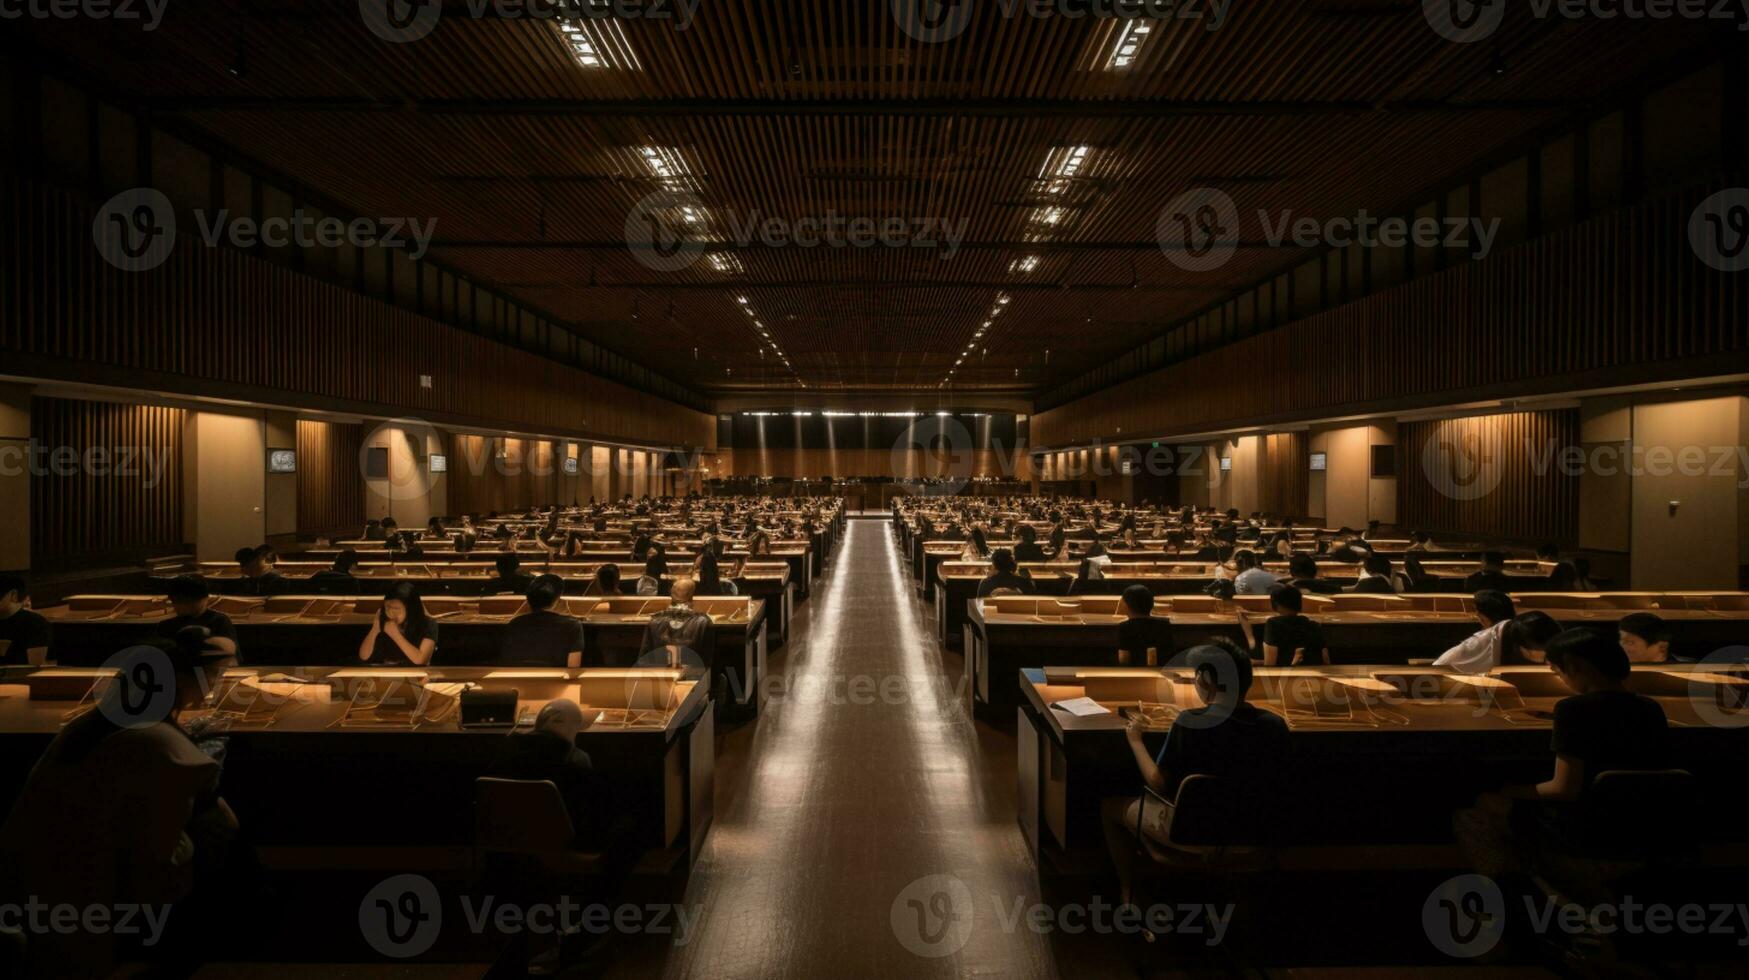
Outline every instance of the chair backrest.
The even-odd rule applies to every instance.
[[[544,854],[570,850],[575,831],[571,816],[555,784],[548,780],[515,780],[481,777],[475,780],[475,845],[489,851],[519,854]]]
[[[1276,811],[1266,787],[1255,787],[1209,775],[1186,776],[1178,789],[1169,831],[1170,843],[1186,846],[1202,846],[1261,847],[1269,844],[1272,836],[1272,817]]]
[[[1635,841],[1660,835],[1657,829],[1686,824],[1699,809],[1698,781],[1686,770],[1614,770],[1599,773],[1584,798],[1585,833],[1595,843],[1633,851]]]

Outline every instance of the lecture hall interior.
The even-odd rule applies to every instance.
[[[1705,0],[0,0],[0,978],[1052,978],[1749,977],[1749,7]]]

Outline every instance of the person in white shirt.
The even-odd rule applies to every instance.
[[[1240,550],[1234,554],[1234,563],[1237,573],[1234,579],[1235,594],[1246,595],[1266,595],[1278,582],[1276,576],[1259,567],[1256,555],[1248,550]]]
[[[1475,675],[1485,674],[1501,664],[1503,635],[1507,625],[1516,615],[1515,607],[1510,596],[1503,592],[1487,590],[1474,594],[1477,618],[1483,628],[1435,659],[1434,666],[1450,668],[1460,673]]]

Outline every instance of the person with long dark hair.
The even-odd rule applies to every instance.
[[[439,625],[427,615],[417,590],[411,582],[400,582],[392,586],[387,592],[369,631],[359,648],[359,659],[372,665],[391,666],[427,666],[433,661],[438,640]]]
[[[650,555],[645,564],[644,572],[636,584],[636,595],[648,597],[661,595],[661,582],[668,571],[665,555],[659,551]]]

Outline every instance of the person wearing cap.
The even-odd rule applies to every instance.
[[[238,654],[238,642],[235,626],[227,615],[211,608],[211,593],[205,578],[185,574],[174,579],[168,584],[167,595],[175,615],[160,622],[156,631],[159,637],[172,640],[189,628],[206,630],[205,647],[233,658]]]
[[[994,573],[980,580],[976,593],[976,598],[985,598],[1000,590],[1009,590],[1014,593],[1026,595],[1036,594],[1036,586],[1030,577],[1019,574],[1017,563],[1014,553],[1005,547],[994,550],[990,558]]]
[[[1154,666],[1172,653],[1170,622],[1167,618],[1152,616],[1156,598],[1146,586],[1133,583],[1122,592],[1120,610],[1126,618],[1119,624],[1118,639],[1118,664],[1126,666],[1144,664]]]
[[[1194,690],[1203,707],[1182,711],[1172,724],[1158,753],[1149,754],[1144,741],[1146,725],[1139,715],[1132,716],[1124,731],[1142,780],[1151,792],[1172,801],[1182,781],[1190,775],[1209,775],[1238,785],[1234,792],[1262,803],[1271,793],[1288,755],[1288,727],[1283,719],[1246,701],[1253,679],[1252,659],[1232,641],[1220,637],[1210,643],[1192,648],[1175,661],[1194,671]],[[1166,807],[1147,797],[1106,801],[1107,831],[1131,835],[1140,819],[1143,833],[1159,844],[1172,848],[1169,842],[1169,813]]]

